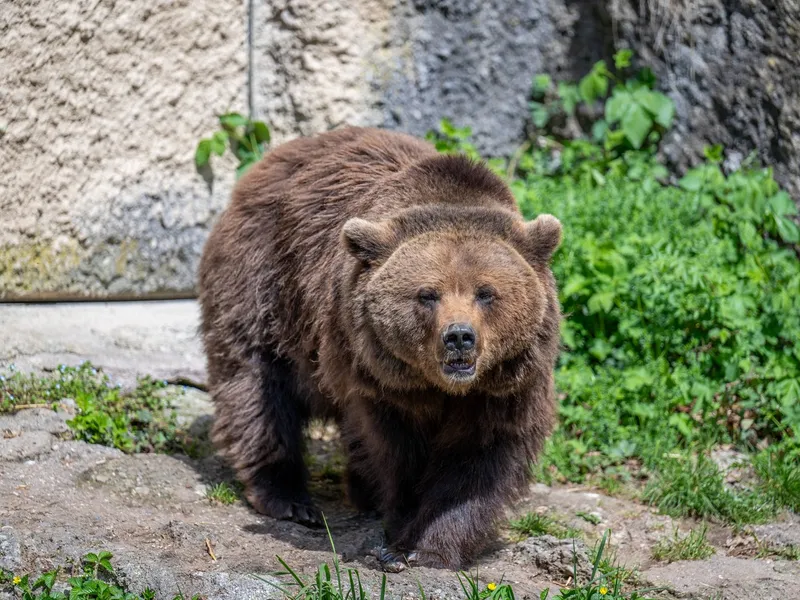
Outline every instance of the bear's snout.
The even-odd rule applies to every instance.
[[[462,352],[466,352],[471,350],[475,347],[477,339],[477,334],[473,327],[467,323],[454,323],[447,326],[442,333],[442,340],[446,350],[451,352],[455,351]]]
[[[471,324],[464,322],[456,322],[448,325],[441,331],[441,340],[444,351],[444,355],[442,363],[442,371],[449,380],[465,383],[471,380],[476,372],[478,334]]]

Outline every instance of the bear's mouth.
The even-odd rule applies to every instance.
[[[443,373],[451,378],[462,379],[470,378],[475,375],[476,368],[476,364],[474,360],[469,360],[462,357],[444,361],[442,367]]]

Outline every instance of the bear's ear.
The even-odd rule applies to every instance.
[[[395,245],[395,233],[387,222],[378,223],[359,218],[351,218],[344,225],[342,231],[342,239],[345,246],[351,254],[366,264],[372,264],[388,257]]]
[[[524,225],[525,235],[525,253],[526,257],[529,261],[540,262],[548,262],[560,244],[562,232],[562,227],[560,221],[552,215],[548,214],[540,214],[537,218],[529,222]]]

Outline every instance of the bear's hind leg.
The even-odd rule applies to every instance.
[[[261,359],[238,365],[230,376],[212,386],[211,390],[216,406],[216,414],[213,437],[233,466],[245,487],[245,497],[258,512],[275,518],[292,520],[310,526],[321,526],[322,521],[320,511],[313,506],[307,487],[308,471],[303,459],[303,428],[308,418],[308,405],[298,392],[291,363],[270,353]]]

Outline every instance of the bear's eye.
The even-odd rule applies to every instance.
[[[419,291],[417,297],[418,301],[422,304],[429,307],[433,306],[439,299],[439,294],[435,290],[424,288]]]
[[[495,290],[489,286],[482,286],[477,290],[476,295],[476,300],[480,303],[484,305],[490,305],[495,300],[496,294]]]

